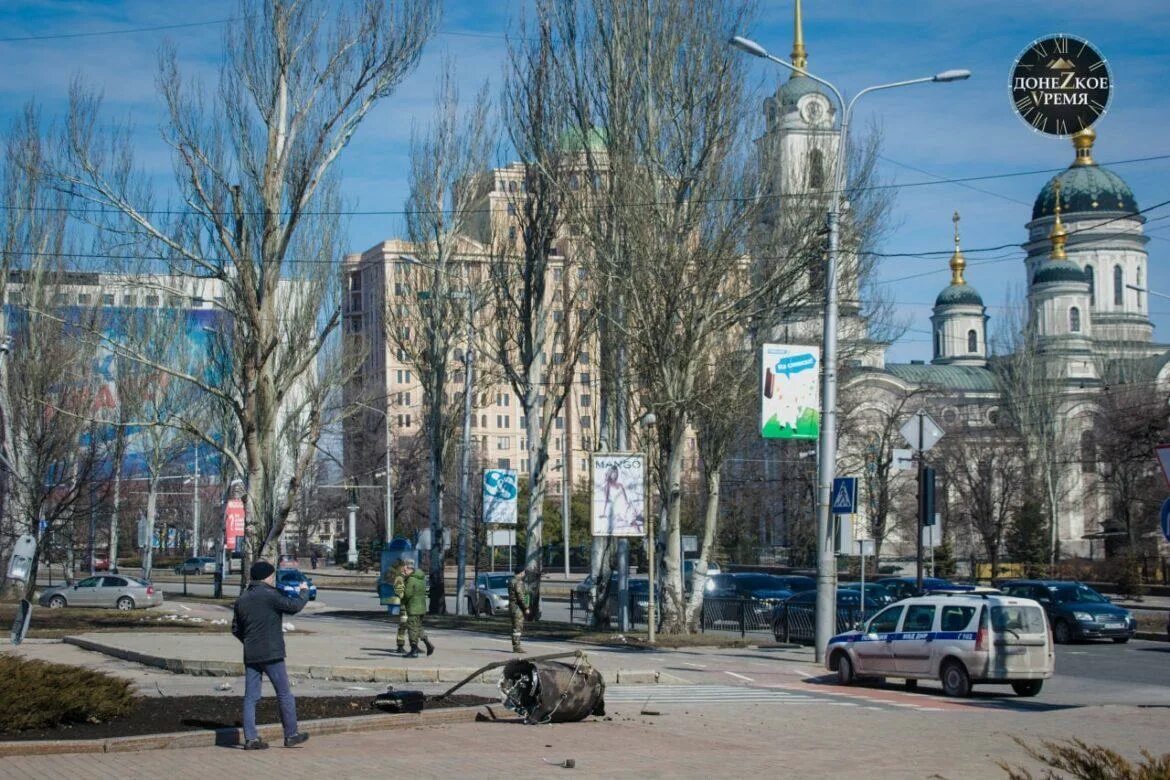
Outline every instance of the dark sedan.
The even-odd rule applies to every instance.
[[[859,592],[864,592],[864,603],[867,610],[883,607],[893,602],[895,599],[885,587],[875,582],[866,582],[863,587],[860,582],[842,582],[838,584],[839,589],[855,590]]]
[[[1136,631],[1136,620],[1127,609],[1112,604],[1108,598],[1082,583],[1069,581],[1018,580],[1001,584],[1001,590],[1008,595],[1034,599],[1042,605],[1047,613],[1055,642],[1060,643],[1107,637],[1116,643],[1127,643]]]
[[[772,628],[777,641],[800,642],[815,642],[816,605],[817,597],[815,590],[798,592],[774,608],[772,619]],[[861,592],[854,590],[837,588],[837,618],[834,633],[838,633],[852,629],[856,623],[875,611],[868,606],[864,614],[861,608]]]
[[[927,592],[945,590],[973,590],[973,586],[954,583],[944,579],[924,576],[923,581],[922,593],[918,590],[916,577],[910,576],[903,577],[893,577],[877,580],[877,584],[883,586],[890,594],[895,602],[913,596],[922,595]]]

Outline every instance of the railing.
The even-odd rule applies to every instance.
[[[773,614],[779,602],[738,597],[704,597],[700,621],[700,631],[738,631],[742,637],[749,631],[772,632]]]
[[[815,642],[815,611],[813,607],[804,605],[782,605],[777,611],[774,624],[774,632],[778,641],[789,642]],[[875,610],[863,611],[856,607],[837,607],[835,634],[851,630],[859,623],[871,615]]]

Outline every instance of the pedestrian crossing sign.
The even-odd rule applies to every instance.
[[[856,514],[857,500],[857,477],[838,477],[833,480],[831,499],[831,510],[833,514]]]

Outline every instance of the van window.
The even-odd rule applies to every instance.
[[[888,608],[877,614],[871,621],[868,627],[868,633],[890,633],[896,630],[897,625],[904,609],[904,605],[895,605]]]
[[[916,632],[932,630],[936,608],[934,605],[920,604],[908,606],[902,628],[902,632],[912,631]]]
[[[1046,631],[1042,610],[1038,607],[1028,606],[992,606],[991,611],[991,623],[994,630],[999,631],[1013,631],[1021,633],[1035,634],[1042,633]]]
[[[947,605],[943,607],[940,625],[940,630],[946,632],[954,632],[966,630],[977,608],[970,606]]]

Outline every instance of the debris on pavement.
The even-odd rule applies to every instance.
[[[590,715],[605,716],[604,701],[605,684],[599,672],[593,668],[584,654],[579,654],[574,663],[517,659],[505,664],[499,687],[504,697],[504,705],[522,717],[526,723],[539,724],[554,722],[577,722]]]

